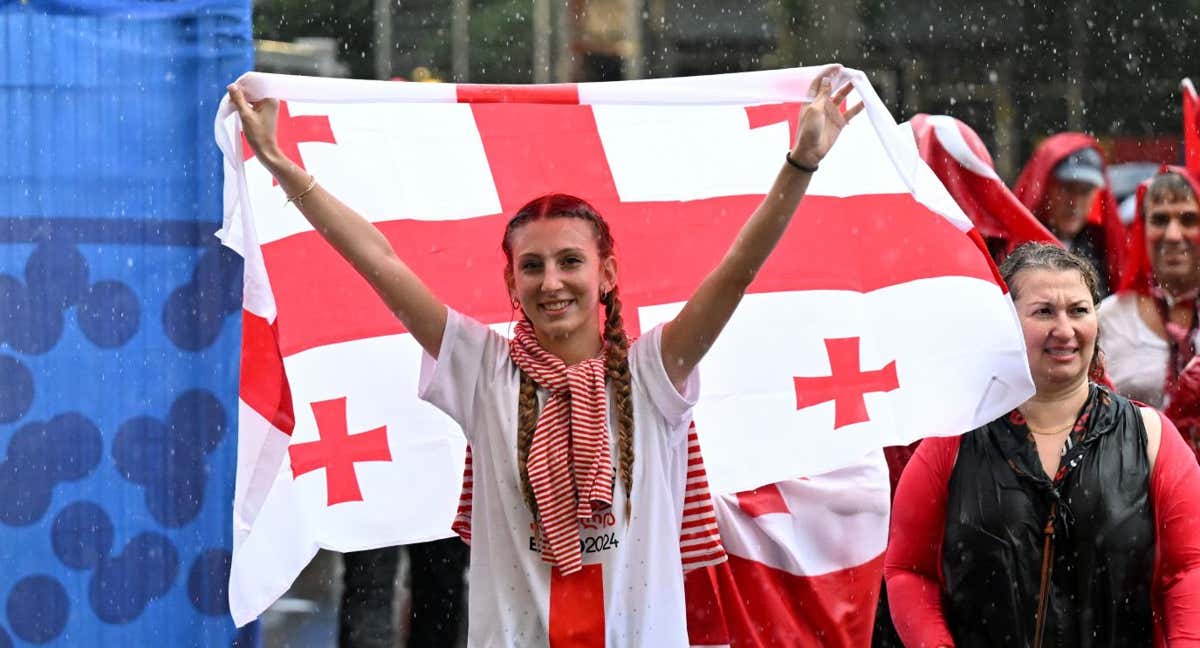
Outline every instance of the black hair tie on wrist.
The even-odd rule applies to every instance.
[[[785,153],[785,159],[788,164],[798,170],[811,174],[816,173],[820,165],[815,165],[811,167],[803,165],[792,158],[789,151],[789,153]]]

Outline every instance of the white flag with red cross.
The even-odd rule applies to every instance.
[[[278,137],[283,150],[337,196],[375,223],[402,257],[450,307],[505,331],[515,318],[502,279],[501,237],[508,217],[527,200],[550,191],[586,198],[611,223],[627,327],[634,336],[673,316],[718,261],[770,185],[792,140],[816,67],[675,79],[540,86],[417,84],[248,74],[238,81],[250,98],[281,98]],[[862,73],[845,69],[836,83],[852,82],[867,111],[849,125],[816,174],[792,224],[701,367],[701,401],[695,412],[713,493],[731,493],[853,464],[873,448],[966,431],[1007,411],[1032,394],[1022,337],[1009,299],[967,218],[920,159],[910,131],[896,125]],[[320,546],[345,551],[448,536],[461,484],[464,440],[450,420],[415,396],[421,349],[366,284],[303,219],[241,141],[237,119],[225,102],[214,127],[226,161],[224,241],[246,257],[239,451],[230,604],[239,625],[252,619],[279,597]]]

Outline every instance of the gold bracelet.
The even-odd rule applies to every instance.
[[[314,175],[310,174],[310,182],[306,188],[298,194],[292,197],[288,197],[285,203],[285,207],[289,204],[295,202],[298,207],[302,207],[302,198],[314,189],[317,182]]]

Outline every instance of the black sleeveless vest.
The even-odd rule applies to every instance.
[[[959,647],[1033,646],[1044,570],[1049,570],[1042,647],[1131,647],[1152,645],[1151,585],[1155,551],[1153,518],[1150,504],[1146,430],[1136,405],[1094,384],[1088,399],[1096,401],[1079,449],[1063,458],[1069,469],[1057,487],[1044,474],[1033,442],[1016,431],[1004,417],[964,435],[948,487],[948,502],[942,560],[945,582],[943,605],[952,635]],[[1043,563],[1047,534],[1050,538],[1050,559]]]

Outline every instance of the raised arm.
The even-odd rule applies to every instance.
[[[278,102],[272,98],[250,103],[239,86],[229,85],[229,95],[241,118],[243,131],[258,159],[275,178],[288,197],[302,196],[293,201],[307,220],[369,284],[427,352],[437,358],[446,324],[446,308],[412,270],[396,255],[389,242],[373,224],[321,187],[311,175],[285,156],[279,149],[276,138]]]
[[[812,174],[797,167],[816,169],[848,121],[862,109],[862,103],[842,113],[839,107],[851,89],[849,83],[833,93],[831,78],[841,70],[841,66],[832,66],[814,80],[810,93],[816,98],[803,110],[799,121],[797,141],[788,156],[796,164],[784,163],[767,195],[745,224],[720,263],[702,282],[677,316],[663,328],[661,342],[664,366],[675,387],[680,387],[717,338],[759,270],[784,233],[809,185]]]

